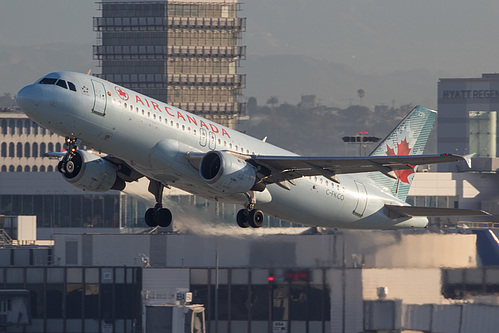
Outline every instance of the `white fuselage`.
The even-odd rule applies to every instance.
[[[24,97],[21,106],[28,116],[41,125],[63,136],[78,138],[86,145],[96,150],[118,157],[147,177],[209,199],[244,204],[248,201],[247,194],[222,192],[212,187],[201,178],[198,170],[189,163],[185,153],[192,152],[201,153],[213,150],[223,150],[252,155],[296,155],[290,152],[187,112],[101,79],[73,72],[52,73],[74,83],[77,88],[75,92],[55,85],[33,84],[22,89],[18,95]],[[425,227],[427,223],[426,217],[390,219],[383,204],[405,205],[405,203],[379,189],[364,174],[338,175],[339,184],[321,176],[296,179],[296,186],[291,185],[289,190],[274,184],[266,186],[271,197],[259,202],[257,193],[256,207],[269,214],[291,222],[324,227],[378,229]]]

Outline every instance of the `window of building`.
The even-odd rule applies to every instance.
[[[31,133],[31,121],[28,119],[27,118],[24,122],[25,132],[28,135],[32,134]]]
[[[30,172],[30,166],[26,165],[24,168],[24,172]]]
[[[30,143],[26,142],[24,146],[24,157],[28,158],[31,157],[31,150]]]
[[[3,119],[1,123],[1,133],[2,135],[6,135],[8,131],[8,125],[7,120]]]
[[[15,167],[12,165],[10,165],[9,168],[9,172],[14,172],[15,171]]]
[[[19,135],[22,135],[23,133],[23,120],[19,119],[18,118],[17,125],[17,131]]]
[[[36,158],[37,156],[38,158],[38,143],[34,142],[32,146],[32,156]]]
[[[1,145],[1,157],[7,157],[7,143],[3,142]]]
[[[40,157],[43,157],[46,153],[46,145],[43,141],[40,145]]]
[[[15,135],[15,122],[12,118],[9,122],[9,129],[10,133],[8,134],[12,135]]]
[[[16,171],[17,172],[22,172],[23,170],[22,166],[18,165],[20,166],[17,166]]]
[[[16,149],[16,157],[21,158],[23,155],[23,148],[22,143],[18,142],[16,146],[17,146]]]

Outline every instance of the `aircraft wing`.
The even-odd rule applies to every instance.
[[[471,155],[464,156],[449,154],[436,154],[438,155],[378,156],[354,157],[315,157],[293,156],[253,156],[245,161],[253,165],[265,175],[262,179],[265,183],[278,183],[286,180],[290,180],[304,176],[314,176],[321,175],[329,178],[335,180],[334,175],[341,174],[379,171],[391,178],[395,178],[394,171],[405,169],[413,169],[416,165],[453,162],[464,160],[470,165],[470,161]]]
[[[491,214],[481,210],[464,209],[446,208],[423,207],[413,206],[403,206],[389,205],[385,204],[385,208],[386,208],[392,213],[396,214],[400,216],[439,216],[490,216]]]
[[[293,180],[299,178],[306,176],[324,176],[332,180],[337,182],[336,175],[341,174],[368,172],[378,171],[392,178],[396,178],[394,171],[405,169],[413,169],[416,165],[440,163],[453,162],[464,160],[470,165],[473,154],[464,156],[451,154],[417,155],[376,156],[356,157],[317,157],[293,156],[248,155],[241,154],[230,151],[224,151],[248,162],[255,167],[262,182],[269,184],[275,183],[286,188],[290,188],[287,182],[294,184]],[[189,161],[196,169],[199,169],[199,164],[205,153],[190,152],[186,154]]]

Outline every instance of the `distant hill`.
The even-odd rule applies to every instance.
[[[391,107],[393,99],[396,105],[407,104],[420,104],[432,108],[436,108],[437,83],[439,77],[450,77],[446,74],[431,72],[423,70],[419,71],[395,72],[388,74],[371,74],[359,73],[348,67],[334,62],[296,55],[278,55],[262,56],[248,55],[246,60],[241,62],[240,72],[247,74],[247,87],[243,93],[245,97],[256,96],[260,105],[264,105],[269,96],[277,96],[280,102],[287,102],[291,104],[298,104],[302,94],[315,94],[322,105],[331,106],[346,107],[351,104],[358,104],[357,89],[364,89],[363,105],[371,106],[383,103]],[[1,46],[0,53],[0,95],[6,93],[14,94],[23,86],[52,71],[66,70],[86,72],[90,69],[94,72],[101,72],[92,56],[92,46],[87,44],[60,43],[34,47],[22,46]]]
[[[6,46],[2,45],[0,49],[0,95],[7,93],[16,94],[19,89],[50,72],[57,71],[66,70],[82,72],[86,73],[91,68],[95,73],[97,62],[92,59],[92,45],[82,44],[61,43],[41,46]]]
[[[289,55],[254,56],[249,55],[243,63],[240,72],[247,74],[247,87],[244,92],[245,97],[257,97],[259,105],[264,105],[269,96],[277,96],[280,102],[287,102],[291,104],[298,104],[302,94],[315,94],[321,103],[328,106],[346,107],[351,104],[358,104],[357,90],[362,89],[366,92],[362,103],[371,107],[378,104],[385,104],[391,106],[394,99],[396,105],[405,104],[422,105],[435,109],[437,105],[437,82],[440,77],[448,77],[448,74],[422,70],[398,71],[387,74],[367,74],[359,73],[349,67],[330,61],[320,60],[305,56]],[[376,72],[375,67],[372,72]]]

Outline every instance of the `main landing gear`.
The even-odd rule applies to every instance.
[[[145,216],[145,223],[150,227],[156,227],[158,226],[163,227],[167,227],[171,225],[172,219],[172,214],[170,210],[162,207],[162,198],[164,186],[159,182],[154,180],[150,180],[148,191],[154,195],[156,200],[156,204],[154,208],[150,208],[146,211]]]
[[[236,217],[238,225],[242,228],[249,228],[247,227],[259,228],[263,225],[264,219],[264,215],[262,211],[254,208],[256,201],[255,195],[253,191],[246,195],[248,195],[249,202],[247,206],[243,209],[239,210]]]
[[[264,215],[262,211],[257,209],[241,209],[237,214],[237,224],[242,228],[247,228],[251,226],[251,227],[256,228],[260,228],[263,224],[264,219]]]

